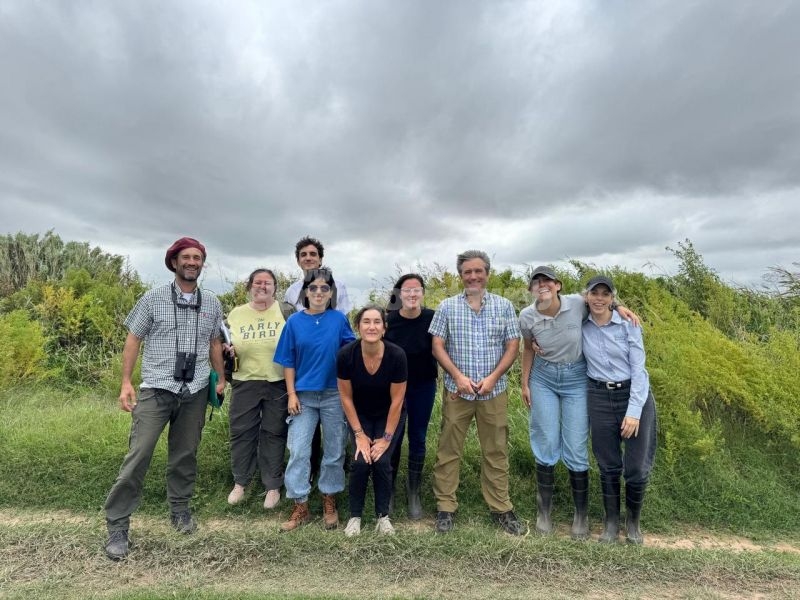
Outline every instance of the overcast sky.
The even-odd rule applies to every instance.
[[[325,2],[1,0],[0,15],[0,233],[54,231],[65,240],[86,241],[127,257],[148,282],[167,281],[163,252],[178,237],[189,234],[205,243],[209,256],[206,286],[221,291],[259,265],[294,271],[293,244],[306,233],[322,239],[333,274],[361,294],[402,268],[439,263],[453,268],[457,252],[470,248],[485,249],[500,268],[563,262],[570,258],[656,274],[675,272],[675,262],[665,248],[687,238],[727,282],[757,285],[770,266],[800,262],[800,1],[631,2],[329,1]]]

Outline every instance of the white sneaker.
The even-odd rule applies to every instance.
[[[237,505],[244,499],[245,495],[245,487],[235,483],[234,487],[228,496],[227,501],[230,505]]]
[[[344,530],[345,536],[350,537],[356,536],[360,534],[361,528],[361,517],[352,517],[348,522]]]
[[[383,535],[395,535],[395,530],[390,520],[388,515],[378,518],[375,530],[378,534]]]
[[[280,501],[281,497],[279,489],[274,489],[272,490],[268,490],[266,494],[263,506],[264,506],[264,509],[272,509],[276,507]]]

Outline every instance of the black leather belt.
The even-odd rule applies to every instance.
[[[609,390],[617,390],[630,388],[631,384],[631,380],[627,380],[618,382],[614,382],[600,381],[592,379],[589,379],[590,382],[594,387]]]

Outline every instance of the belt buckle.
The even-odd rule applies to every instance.
[[[613,390],[621,388],[621,384],[616,382],[607,382],[606,381],[605,386],[607,390]]]

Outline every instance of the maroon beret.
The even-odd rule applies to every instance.
[[[170,271],[175,272],[175,269],[171,263],[171,260],[177,256],[182,250],[189,248],[196,248],[200,250],[203,256],[204,262],[206,258],[206,251],[204,246],[196,239],[189,237],[182,237],[174,242],[169,248],[166,253],[165,260],[165,264]]]

